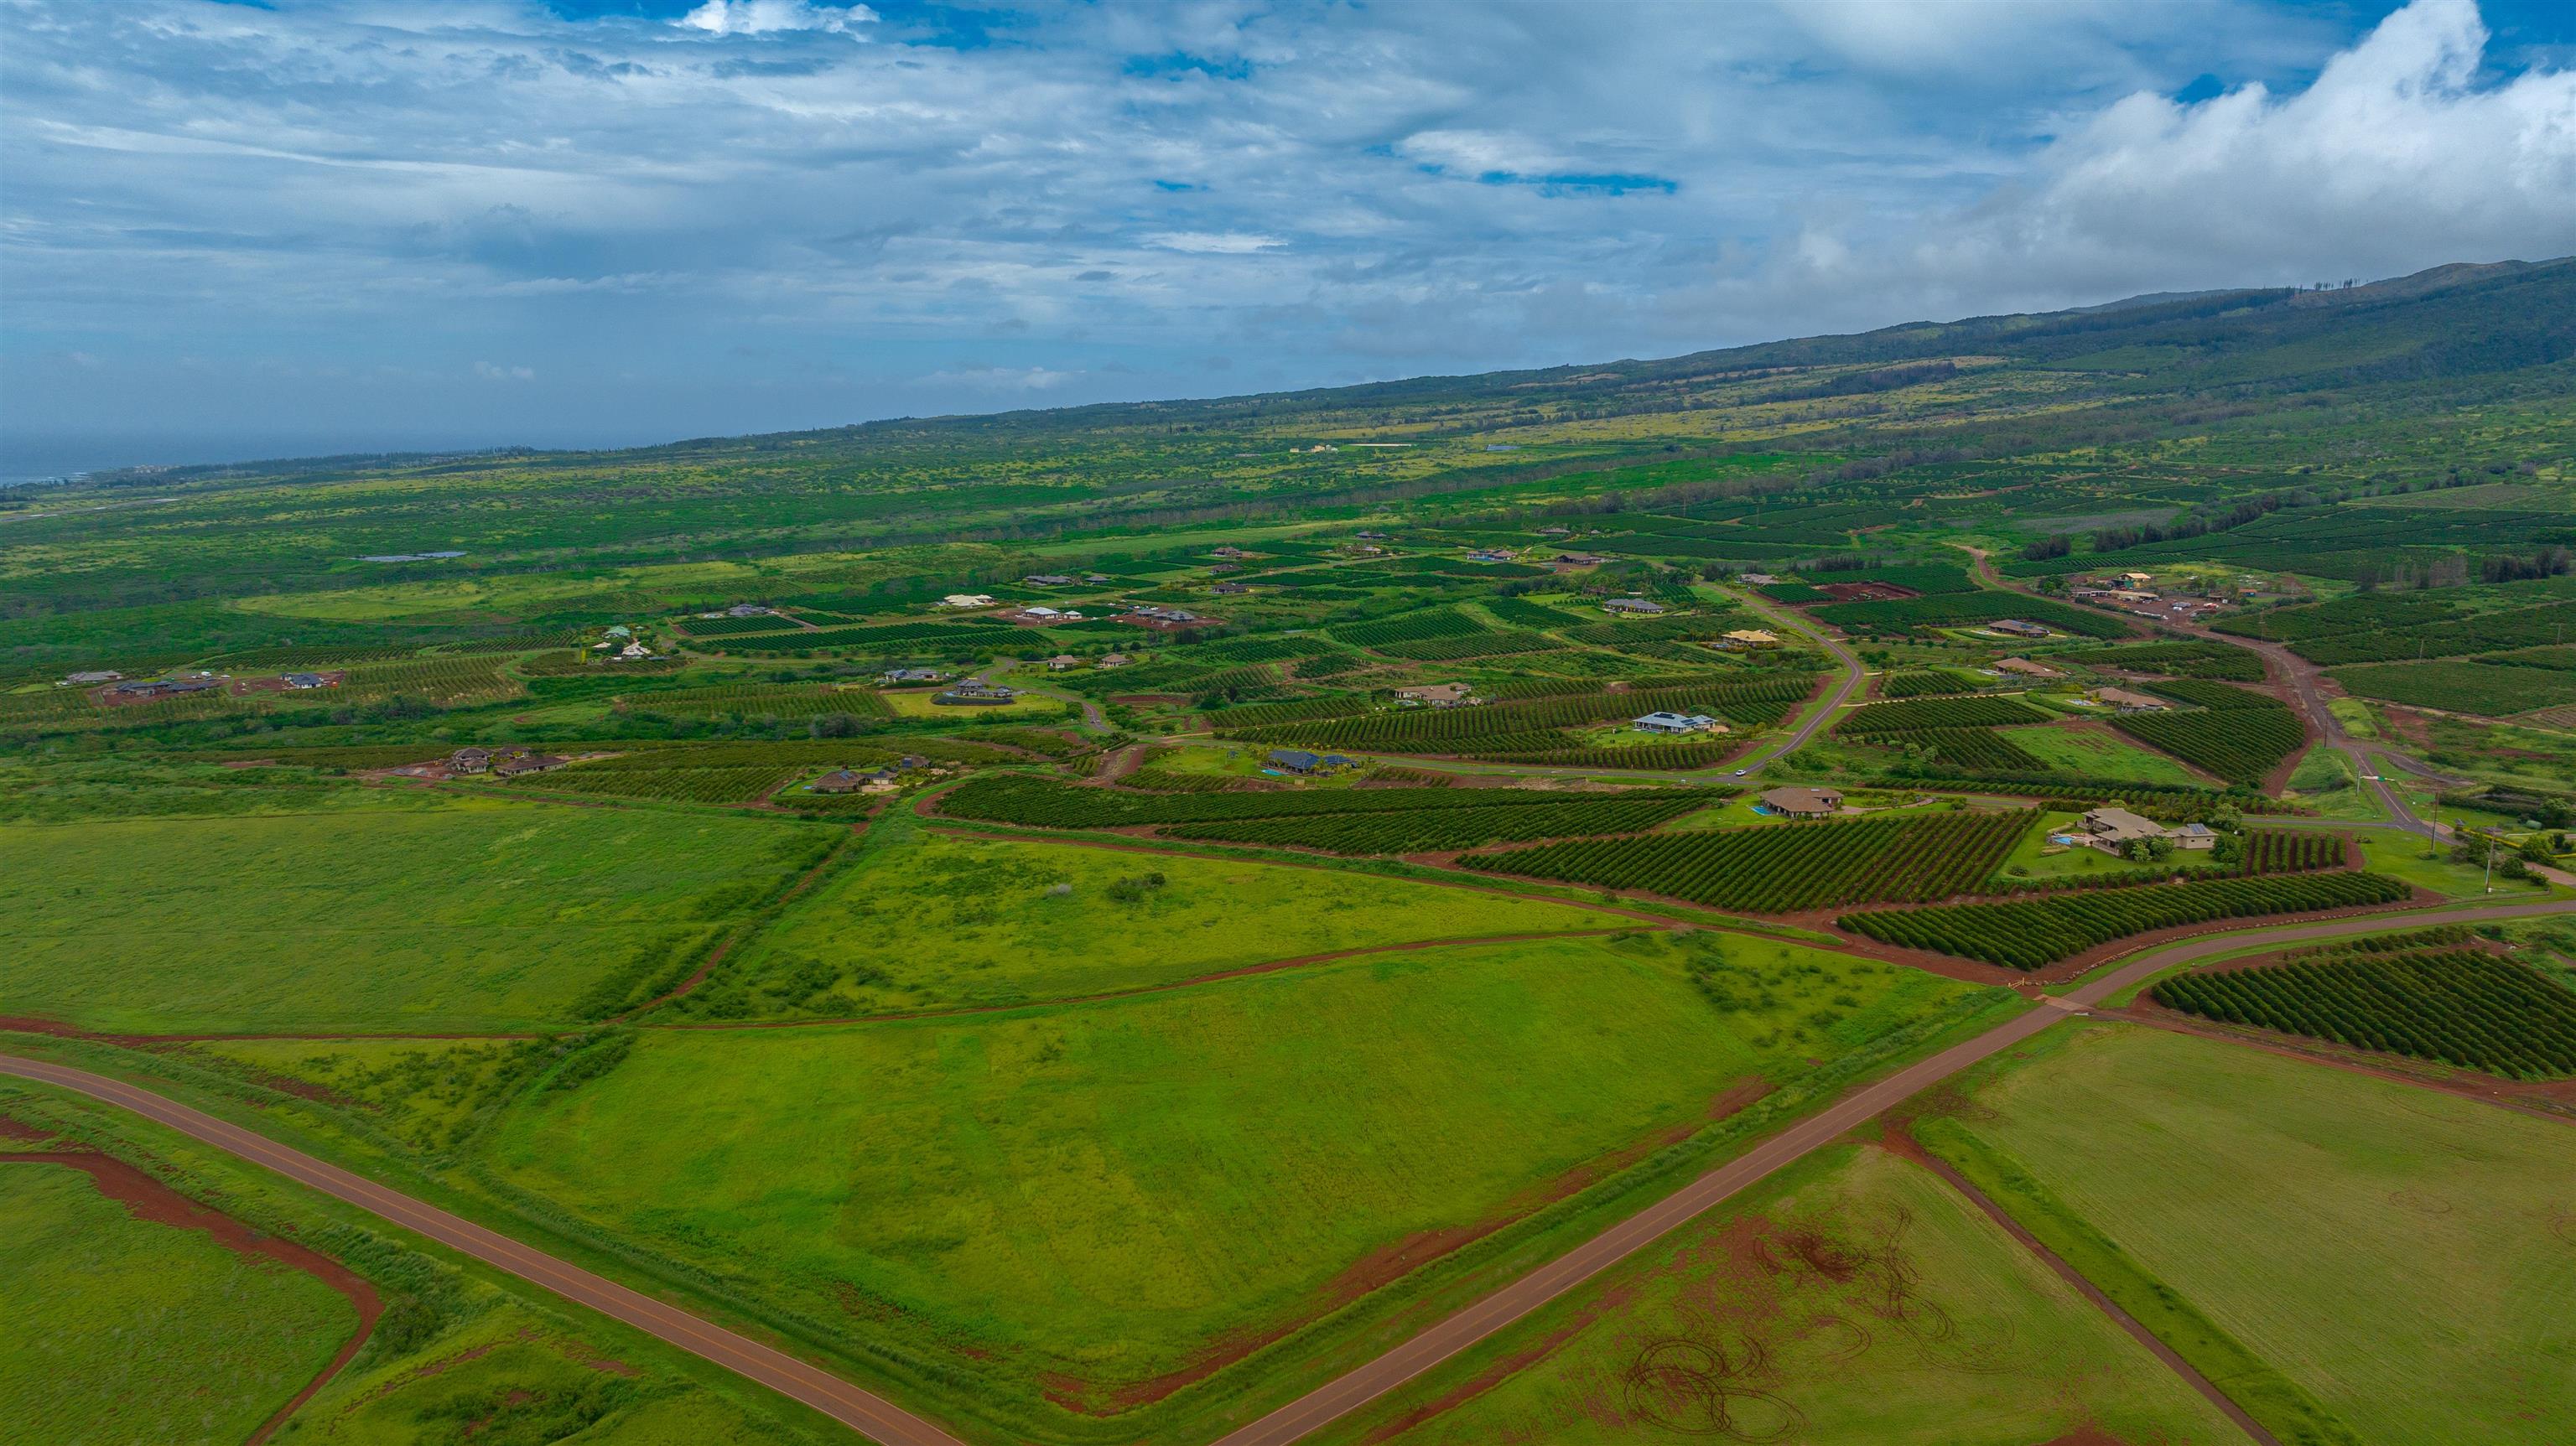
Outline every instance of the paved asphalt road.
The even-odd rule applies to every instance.
[[[1801,747],[1820,730],[1832,722],[1842,706],[1864,682],[1863,665],[1847,646],[1806,622],[1802,617],[1776,609],[1744,594],[1729,594],[1732,599],[1772,624],[1812,640],[1841,664],[1843,674],[1821,707],[1792,733],[1753,762],[1740,765],[1740,771],[1750,777]]]
[[[964,1446],[939,1427],[810,1364],[449,1213],[185,1105],[108,1077],[55,1064],[0,1054],[0,1073],[60,1086],[129,1110],[347,1203],[646,1332],[811,1407],[886,1446]]]

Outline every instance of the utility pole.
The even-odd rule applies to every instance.
[[[2492,894],[2492,878],[2495,849],[2495,840],[2491,834],[2487,839],[2489,845],[2486,855],[2486,863],[2484,887],[2483,892]]]

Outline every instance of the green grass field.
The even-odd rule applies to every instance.
[[[2019,1244],[1924,1167],[1867,1145],[1829,1148],[1561,1301],[1313,1438],[1319,1446],[1473,1446],[1509,1440],[1599,1446],[1691,1439],[1794,1441],[1811,1446],[2029,1446],[2091,1426],[2113,1441],[2229,1442],[2234,1428]]]
[[[2569,1240],[2576,1143],[2565,1125],[2418,1088],[2166,1031],[2107,1024],[2055,1031],[1977,1079],[1964,1112],[1923,1124],[1923,1138],[1988,1185],[2002,1203],[2283,1436],[2429,1446],[2561,1442],[2576,1409],[2576,1252]]]
[[[1072,845],[913,835],[878,848],[803,899],[683,1003],[683,1013],[710,1018],[850,1015],[1051,999],[1130,990],[1303,955],[1412,941],[1621,927],[1619,916],[1525,898],[1316,869]]]
[[[358,1327],[358,1314],[346,1297],[310,1274],[236,1253],[203,1231],[138,1218],[78,1169],[47,1162],[0,1163],[0,1351],[0,1419],[9,1422],[10,1439],[31,1446],[167,1446],[167,1442],[240,1442],[318,1373]]]
[[[1036,717],[1057,717],[1071,711],[1071,705],[1058,698],[1024,691],[1005,703],[981,706],[948,706],[935,703],[936,690],[890,691],[880,695],[899,718],[931,719],[950,724],[971,725],[978,719],[1001,718],[1020,720]]]
[[[2043,725],[1998,730],[1999,736],[2039,758],[2056,771],[2105,782],[2205,784],[2207,779],[2167,756],[2119,738],[2089,729]]]
[[[2425,858],[2426,845],[2422,838],[2374,830],[2355,830],[2364,853],[2366,868],[2437,892],[2451,898],[2488,898],[2486,873],[2478,866],[2451,862],[2449,843],[2439,844],[2436,858]],[[2541,890],[2530,883],[2501,877],[2493,881],[2494,897],[2504,902],[2518,902],[2543,896]]]
[[[1109,1389],[1178,1370],[1227,1335],[1292,1323],[1358,1286],[1348,1273],[1378,1251],[1526,1213],[1578,1172],[1690,1132],[1729,1088],[1757,1073],[1776,1085],[1981,990],[1930,976],[1768,941],[1653,936],[1473,946],[1333,964],[1122,1000],[926,1021],[754,1031],[646,1030],[623,1065],[580,1089],[537,1096],[500,1120],[485,1151],[495,1176],[833,1331],[888,1335],[985,1381],[980,1398],[1025,1397],[1041,1373]],[[1722,1001],[1693,986],[1693,967],[1722,980]]]
[[[74,824],[0,825],[0,875],[11,879],[10,948],[0,952],[0,1015],[32,1015],[109,1031],[479,1031],[562,1025],[611,1012],[694,960],[717,933],[820,856],[840,832],[825,826],[617,809],[461,801],[287,814],[142,818]]]

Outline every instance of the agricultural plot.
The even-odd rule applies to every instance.
[[[370,800],[365,805],[304,814],[133,818],[81,823],[0,825],[0,875],[11,880],[11,947],[0,955],[0,1015],[34,1015],[108,1031],[509,1030],[563,1025],[610,1014],[684,972],[742,913],[817,861],[844,832],[830,827],[653,811],[562,807],[489,800]]]
[[[675,760],[665,766],[616,768],[582,765],[528,777],[509,786],[525,790],[575,793],[603,797],[712,804],[745,803],[757,801],[797,776],[799,769],[783,765],[684,766]]]
[[[1053,844],[929,837],[876,848],[799,900],[742,953],[673,1007],[693,1019],[836,1017],[1045,1000],[1133,990],[1311,955],[1426,940],[1593,930],[1618,925],[1616,917],[1544,901],[1321,870],[1172,854],[1126,852]]]
[[[1870,704],[1848,713],[1837,726],[1837,732],[1856,737],[1923,730],[2002,726],[2048,722],[2055,716],[2014,697],[1934,698]]]
[[[2261,657],[2246,649],[2209,641],[2189,641],[2126,645],[2085,652],[2074,659],[2089,666],[2106,667],[2184,677],[2253,683],[2263,681],[2264,671]]]
[[[1838,926],[1894,945],[1926,949],[2018,969],[2036,969],[2112,940],[2163,928],[2220,920],[2400,902],[2409,896],[2408,884],[2373,873],[2323,872],[2274,877],[2248,877],[2089,890],[2030,900],[1860,912],[1841,916]]]
[[[1590,835],[1641,833],[1708,805],[1711,795],[1703,790],[1643,790],[1624,796],[1584,798],[1578,795],[1549,806],[1498,808],[1460,807],[1179,825],[1162,830],[1171,837],[1304,847],[1346,854],[1392,854],[1472,848],[1487,844]],[[1451,790],[1446,792],[1471,795],[1478,790]]]
[[[1931,695],[1958,694],[1978,691],[1984,684],[1959,673],[1938,669],[1919,669],[1886,673],[1880,681],[1880,694],[1887,699],[1903,699]]]
[[[358,1327],[358,1312],[347,1298],[315,1276],[230,1248],[199,1227],[150,1217],[103,1193],[85,1170],[54,1163],[0,1162],[0,1317],[9,1323],[0,1347],[0,1404],[13,1440],[31,1446],[159,1446],[180,1441],[243,1441],[321,1370]]]
[[[2523,1079],[2576,1075],[2576,991],[2554,983],[2530,966],[2476,949],[2454,948],[2357,957],[2335,962],[2291,963],[2176,976],[2154,986],[2156,1001],[2186,1013]]]
[[[1935,899],[1971,889],[1988,877],[2034,820],[2029,813],[1962,813],[1693,832],[1651,837],[1550,844],[1461,858],[1460,865],[1491,872],[1647,891],[1719,908],[1761,913],[1787,913],[1841,903]]]
[[[1488,631],[1481,623],[1454,608],[1436,608],[1381,621],[1346,625],[1332,629],[1332,635],[1337,641],[1365,647],[1474,636]]]
[[[2223,1441],[2234,1428],[1999,1227],[1926,1168],[1875,1146],[1844,1144],[1820,1153],[1630,1262],[1315,1437],[1322,1446],[1479,1446],[1540,1440],[1555,1446],[1618,1446],[1683,1439],[1796,1441],[1804,1446],[2025,1446],[2042,1441]]]
[[[1863,740],[1872,746],[1910,752],[1917,751],[1944,766],[1968,773],[2019,773],[2043,770],[2049,765],[2040,757],[2021,748],[2000,730],[1970,727],[1876,732],[1865,735]]]
[[[2507,1446],[2556,1444],[2576,1409],[2576,1325],[2562,1306],[2576,1287],[2565,1223],[2576,1152],[2564,1125],[2386,1080],[2166,1031],[2108,1022],[2056,1028],[1971,1076],[1965,1109],[1918,1125],[1917,1134],[2264,1422],[2279,1439],[2445,1446],[2468,1441]]]
[[[2250,874],[2302,872],[2341,867],[2346,861],[2346,842],[2341,836],[2319,831],[2268,829],[2256,829],[2246,832],[2243,871]]]
[[[1536,753],[1586,746],[1568,731],[1660,710],[1714,713],[1741,727],[1775,724],[1814,688],[1812,675],[1783,671],[1609,693],[1562,694],[1459,708],[1403,710],[1225,729],[1226,736],[1267,743],[1295,743],[1331,749],[1499,756]]]
[[[2576,703],[2576,673],[2475,661],[2377,664],[2339,667],[2330,674],[2349,694],[2407,705],[2497,717]]]
[[[2106,720],[2116,729],[2239,786],[2252,787],[2306,743],[2305,729],[2296,714],[2273,698],[2221,683],[2178,680],[2153,685],[2155,691],[2196,706],[2190,711],[2122,713]]]
[[[2056,602],[2003,591],[1985,591],[1967,594],[1938,595],[1899,600],[1834,603],[1811,608],[1813,616],[1847,633],[1903,632],[1919,628],[1959,627],[2010,619],[2033,621],[2060,633],[2107,639],[2129,636],[2130,628],[2118,620]]]
[[[1258,791],[1174,796],[1071,786],[1052,779],[1005,774],[978,778],[941,796],[938,807],[947,816],[1027,826],[1067,829],[1154,825],[1186,825],[1257,819],[1312,818],[1330,815],[1398,815],[1421,810],[1554,808],[1587,796],[1535,789],[1457,789],[1438,787]],[[1695,795],[1702,804],[1725,794],[1700,789]],[[1592,794],[1588,801],[1605,801],[1608,796]]]
[[[491,1128],[484,1167],[599,1231],[725,1279],[737,1291],[830,1337],[915,1352],[986,1410],[1053,1424],[1124,1405],[1123,1437],[1154,1436],[1152,1404],[1234,1358],[1215,1343],[1257,1340],[1360,1297],[1400,1300],[1442,1244],[1499,1249],[1520,1217],[1570,1185],[1605,1176],[1710,1122],[1713,1102],[1751,1074],[1793,1090],[1814,1058],[1834,1060],[1954,1008],[1983,1004],[1986,990],[1767,940],[1702,945],[1648,936],[1485,945],[1353,960],[1111,1001],[927,1020],[783,1030],[644,1030],[622,1064],[577,1089],[532,1096]],[[1694,963],[1734,984],[1719,1008],[1692,977]]]
[[[2041,767],[2077,777],[2112,783],[2148,783],[2193,788],[2201,786],[2200,777],[2169,757],[2126,742],[2108,731],[2096,731],[2095,727],[2033,726],[2001,730],[1996,735],[2039,761]]]
[[[837,712],[857,718],[886,718],[894,715],[882,697],[872,691],[816,685],[772,685],[739,683],[630,693],[626,700],[640,710],[684,716],[742,715],[747,717],[774,716],[785,719],[804,719]]]

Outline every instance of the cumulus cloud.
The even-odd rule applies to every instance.
[[[2175,289],[2395,274],[2445,262],[2576,252],[2576,79],[2544,62],[2494,59],[2472,0],[2420,0],[2362,31],[2331,11],[2272,0],[1923,0],[1919,3],[1352,6],[1333,0],[1031,0],[990,44],[991,14],[784,0],[680,0],[668,25],[572,17],[539,0],[434,7],[300,0],[264,11],[185,0],[4,0],[12,31],[0,54],[0,169],[10,176],[0,383],[15,412],[119,424],[139,402],[227,417],[250,407],[399,430],[439,405],[480,427],[571,418],[638,439],[990,406],[1271,388],[1636,355]],[[203,357],[213,382],[156,383],[175,356]],[[94,357],[74,386],[59,356]]]
[[[823,31],[846,34],[854,32],[855,27],[878,21],[879,15],[865,4],[842,7],[815,4],[808,0],[707,0],[673,23],[717,35],[745,35],[800,31]]]

